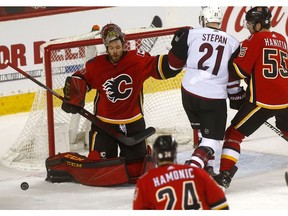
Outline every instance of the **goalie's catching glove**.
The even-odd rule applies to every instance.
[[[65,112],[74,114],[79,112],[84,106],[85,104],[86,86],[86,82],[82,79],[81,78],[72,76],[73,77],[67,77],[65,83],[65,85],[63,89],[64,96],[64,100],[61,107]]]
[[[241,89],[238,93],[234,94],[228,94],[228,96],[230,103],[230,108],[232,109],[239,110],[242,105],[244,102],[246,96],[246,92],[243,88],[242,86]]]

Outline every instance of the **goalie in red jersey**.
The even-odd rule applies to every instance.
[[[223,191],[209,174],[203,169],[181,164],[176,164],[177,143],[171,135],[160,135],[155,141],[153,145],[153,155],[156,160],[158,167],[150,170],[138,179],[134,194],[133,209],[136,210],[187,210],[225,210],[229,209],[225,195]]]
[[[120,27],[112,23],[104,26],[101,30],[101,36],[106,49],[106,54],[97,56],[89,60],[86,64],[84,69],[75,73],[66,79],[64,90],[65,100],[62,105],[62,109],[66,112],[71,113],[76,113],[84,106],[86,91],[93,89],[97,90],[94,102],[94,112],[96,117],[106,124],[122,133],[126,136],[132,136],[139,133],[145,129],[145,121],[143,115],[143,83],[150,77],[157,79],[165,79],[176,76],[182,70],[174,70],[169,67],[167,55],[162,55],[152,56],[140,49],[128,51],[125,50],[125,36]],[[104,159],[115,158],[119,156],[125,158],[128,164],[132,163],[134,165],[128,171],[132,176],[140,174],[142,162],[147,152],[146,142],[143,141],[133,146],[129,146],[119,142],[93,123],[89,135],[89,148],[90,152],[88,159]],[[121,150],[118,156],[118,147]]]
[[[246,15],[246,26],[251,34],[243,43],[240,51],[238,55],[230,65],[231,70],[235,78],[242,79],[246,79],[248,85],[246,98],[243,104],[231,122],[231,126],[225,131],[225,140],[222,151],[220,169],[220,173],[214,178],[221,186],[228,188],[230,184],[231,180],[238,168],[235,166],[240,156],[240,145],[244,138],[252,134],[266,121],[272,117],[275,117],[276,127],[288,138],[288,76],[288,65],[287,42],[285,37],[281,34],[270,30],[271,13],[268,7],[261,7],[257,6],[249,10]]]

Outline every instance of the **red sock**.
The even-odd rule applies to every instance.
[[[224,171],[225,170],[231,170],[232,168],[237,162],[240,155],[240,144],[245,137],[245,136],[234,128],[234,127],[231,126],[226,130],[225,135],[225,141],[223,145],[222,153],[220,163],[220,172]]]

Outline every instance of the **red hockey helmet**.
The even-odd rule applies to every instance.
[[[124,43],[125,41],[124,36],[126,35],[122,32],[121,28],[117,25],[113,23],[112,23],[105,25],[102,29],[100,35],[101,33],[101,37],[105,46],[108,46],[110,42],[114,40],[119,39]]]

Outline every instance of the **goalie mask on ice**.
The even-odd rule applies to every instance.
[[[111,186],[123,184],[128,183],[134,184],[140,176],[155,166],[154,158],[150,155],[146,155],[144,159],[136,160],[132,162],[128,162],[122,157],[108,159],[96,160],[92,160],[84,156],[77,153],[69,152],[65,153],[60,153],[54,156],[47,158],[45,163],[47,171],[47,176],[46,180],[53,183],[68,182],[77,182],[85,185],[94,186]]]
[[[111,41],[118,39],[120,39],[123,44],[125,41],[124,37],[125,35],[122,31],[120,27],[118,25],[111,23],[104,26],[101,31],[101,37],[105,46],[107,47]]]

